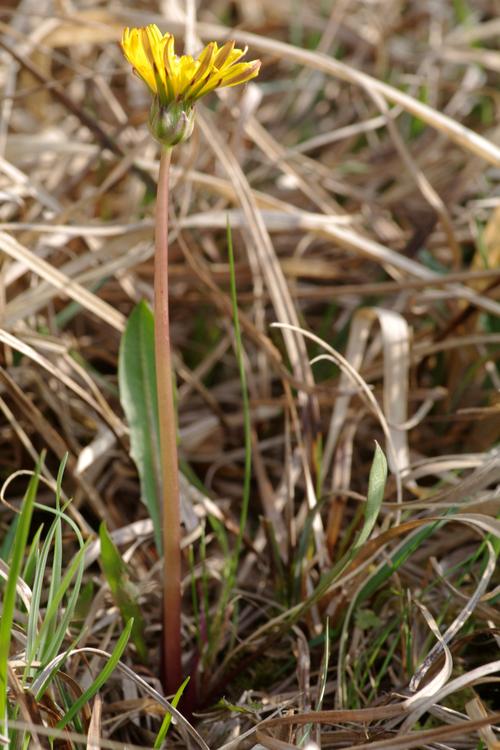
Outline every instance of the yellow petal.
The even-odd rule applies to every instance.
[[[214,66],[219,69],[223,66],[231,54],[234,48],[235,42],[232,40],[227,42],[221,47],[216,56],[214,62]]]
[[[122,48],[125,56],[139,76],[140,76],[154,93],[156,93],[156,83],[152,66],[149,58],[144,48],[142,41],[142,36],[139,29],[130,29],[126,28],[123,34],[122,43]]]
[[[145,37],[144,46],[148,44],[154,68],[153,69],[153,76],[155,73],[155,69],[161,81],[166,92],[166,76],[165,67],[163,59],[162,42],[163,39],[160,31],[154,23],[146,27],[144,37]]]
[[[240,63],[232,66],[224,76],[220,87],[227,87],[236,85],[247,82],[258,75],[261,64],[260,60],[255,60],[248,63]]]
[[[165,42],[163,57],[167,76],[172,78],[175,65],[175,57],[174,45],[175,43],[173,35],[167,33],[164,38]]]
[[[221,65],[218,65],[219,71],[225,70],[236,62],[247,53],[247,46],[243,50],[236,48],[232,49],[227,57]]]
[[[199,65],[192,83],[194,84],[201,80],[202,78],[213,66],[216,53],[217,46],[215,42],[210,42],[205,48],[198,57],[198,61]]]

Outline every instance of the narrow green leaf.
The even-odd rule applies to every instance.
[[[377,442],[369,477],[367,501],[364,507],[364,524],[359,536],[338,562],[334,565],[332,569],[323,574],[316,588],[303,606],[308,607],[320,599],[326,592],[331,585],[341,574],[370,536],[376,521],[382,503],[387,475],[387,462],[385,456]]]
[[[61,508],[61,485],[66,459],[62,460],[58,474],[56,494],[56,508],[35,503],[35,508],[54,517],[41,550],[37,557],[37,566],[33,587],[32,606],[29,613],[27,647],[32,659],[45,663],[49,661],[57,654],[66,634],[79,598],[84,569],[84,552],[90,541],[85,544],[78,526],[66,512],[70,500]],[[62,523],[69,525],[79,546],[79,550],[63,573],[62,546]],[[53,546],[53,558],[50,570],[51,582],[47,596],[46,607],[41,626],[39,624],[39,605],[45,574],[48,570],[48,555]],[[51,584],[55,577],[58,586]],[[64,607],[61,605],[65,597]]]
[[[68,579],[68,595],[65,607],[61,608],[62,615],[53,636],[52,640],[46,639],[43,645],[43,658],[44,662],[49,661],[58,653],[62,645],[70,623],[74,617],[74,613],[78,600],[82,583],[84,569],[85,565],[84,554],[87,547],[91,540],[80,549],[81,554],[78,559],[75,569],[75,581],[70,589]],[[66,592],[66,578],[61,579],[61,586]]]
[[[28,615],[28,620],[26,632],[26,644],[25,649],[27,666],[25,672],[25,677],[28,677],[30,664],[35,658],[36,652],[40,644],[37,636],[40,618],[40,604],[44,590],[44,582],[48,558],[56,526],[52,526],[49,531],[45,540],[37,556],[35,575],[33,580],[31,606]]]
[[[230,271],[230,285],[235,341],[235,351],[238,364],[242,394],[242,400],[244,431],[245,456],[244,469],[243,492],[238,535],[236,541],[230,571],[231,583],[235,580],[242,542],[247,520],[250,496],[252,453],[251,422],[249,398],[245,368],[244,353],[239,319],[234,257],[231,228],[228,219],[226,228],[227,232],[228,255]]]
[[[0,546],[0,560],[7,561],[11,553],[12,546],[14,542],[16,532],[18,523],[18,516],[15,516],[12,520],[7,531],[3,537]]]
[[[125,623],[132,618],[134,623],[131,633],[131,637],[141,661],[147,661],[147,649],[144,638],[144,623],[139,605],[136,598],[135,589],[130,581],[126,565],[107,530],[105,522],[102,522],[99,529],[100,542],[101,546],[100,562],[111,592]]]
[[[161,518],[160,511],[161,487],[161,470],[154,344],[154,321],[153,314],[146,302],[142,301],[135,307],[130,316],[120,345],[118,373],[119,381],[120,399],[130,428],[131,455],[136,464],[140,479],[142,500],[146,506],[153,523],[156,545],[160,555],[162,550]]]
[[[315,708],[316,712],[322,710],[324,697],[326,692],[330,659],[330,626],[329,617],[327,617],[324,630],[325,636],[324,649],[319,674],[316,703]]]
[[[52,568],[52,573],[50,581],[50,587],[48,599],[50,601],[54,592],[58,589],[61,581],[63,564],[62,559],[62,516],[56,517],[55,524],[55,531],[54,552]],[[68,459],[68,453],[66,453],[63,458],[60,464],[57,477],[56,492],[56,508],[59,512],[61,508],[62,487],[62,483],[66,466]]]
[[[100,544],[101,546],[100,559],[101,564],[108,583],[113,594],[119,589],[123,578],[126,573],[126,567],[114,543],[107,530],[106,524],[103,520],[100,525],[99,530]]]
[[[165,738],[171,723],[172,715],[167,712],[165,716],[153,746],[153,750],[159,750]],[[180,699],[190,679],[189,675],[183,682],[176,692],[171,704],[173,708],[177,708]]]
[[[48,602],[43,623],[39,630],[35,644],[35,651],[41,648],[41,656],[44,662],[49,662],[56,654],[65,636],[66,629],[71,619],[81,586],[84,568],[84,554],[91,541],[90,538],[76,553],[68,566],[57,590],[53,592],[52,597]],[[63,609],[61,621],[55,626],[57,622],[57,616],[60,611],[60,607],[64,597],[69,590],[67,606]]]
[[[95,588],[93,580],[88,580],[82,588],[78,596],[73,615],[73,621],[79,622],[84,620],[87,616],[90,610],[95,594]]]
[[[43,456],[43,454],[36,467],[35,472],[30,481],[23,501],[14,539],[8,577],[3,598],[0,626],[0,723],[3,724],[0,731],[7,733],[7,686],[8,662],[12,633],[12,629],[15,605],[17,580],[20,574],[28,538],[34,504],[37,492]]]
[[[235,353],[239,372],[242,395],[242,402],[245,454],[242,498],[238,530],[233,551],[226,559],[226,566],[224,572],[224,584],[217,611],[211,631],[216,636],[212,639],[208,635],[207,664],[214,658],[222,632],[222,627],[226,614],[226,608],[234,587],[244,534],[248,516],[251,482],[252,454],[251,419],[245,365],[245,354],[243,346],[239,319],[234,257],[231,228],[228,219],[226,227],[230,276],[230,285],[235,344]]]
[[[387,475],[387,462],[384,454],[377,442],[375,452],[370,472],[367,496],[367,500],[365,508],[365,518],[363,527],[354,545],[356,551],[367,541],[373,529],[382,503]]]
[[[22,577],[26,584],[32,589],[37,567],[38,556],[40,549],[40,541],[42,532],[44,528],[43,524],[41,524],[33,536],[31,542],[29,551],[27,555],[22,573]]]
[[[129,620],[116,645],[109,659],[101,672],[96,679],[88,689],[84,691],[67,712],[63,718],[55,725],[59,729],[63,729],[75,716],[81,709],[100,689],[104,685],[111,675],[119,661],[123,653],[128,642],[133,625],[133,620]]]

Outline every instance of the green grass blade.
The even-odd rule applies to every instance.
[[[444,521],[436,521],[427,525],[410,535],[406,541],[392,554],[388,562],[383,564],[372,576],[370,576],[360,591],[358,598],[358,605],[372,595],[384,582],[390,578],[393,574],[422,544],[427,539],[439,528],[444,525]]]
[[[6,562],[10,556],[16,533],[18,522],[18,516],[15,516],[12,520],[1,542],[0,547],[0,559]]]
[[[331,585],[345,569],[348,564],[353,560],[359,550],[368,539],[372,531],[382,503],[387,473],[387,462],[384,454],[377,442],[369,478],[367,497],[367,501],[364,507],[364,522],[363,527],[359,535],[352,545],[338,562],[334,565],[332,569],[322,576],[318,585],[313,593],[305,603],[304,608],[308,608],[322,597]]]
[[[7,732],[7,688],[8,660],[10,648],[15,605],[17,580],[20,574],[28,538],[35,499],[37,492],[43,456],[43,454],[36,467],[35,472],[29,483],[23,502],[16,530],[12,551],[9,573],[4,593],[0,625],[0,721],[3,726],[3,733]]]
[[[26,558],[22,575],[23,579],[28,586],[32,589],[35,578],[38,562],[40,547],[40,541],[44,526],[41,524],[33,536],[31,542],[30,548]]]
[[[244,427],[244,436],[245,456],[242,504],[240,516],[239,531],[235,545],[230,568],[231,586],[235,577],[245,528],[247,522],[250,493],[252,454],[250,409],[244,358],[244,352],[239,321],[234,257],[231,228],[228,220],[227,225],[227,238],[230,273],[230,285],[236,353],[242,392],[242,400]]]
[[[354,545],[353,552],[357,552],[368,539],[373,529],[382,503],[387,475],[387,462],[385,456],[377,442],[376,444],[375,453],[370,471],[366,504],[364,518],[364,525]]]
[[[162,744],[168,732],[172,719],[172,715],[167,712],[165,716],[153,746],[153,750],[160,750]],[[179,702],[190,679],[189,675],[183,682],[175,694],[171,702],[172,708],[177,708]]]
[[[54,594],[58,589],[61,581],[63,564],[62,559],[62,519],[59,515],[55,520],[55,532],[54,549],[51,575],[49,593],[48,599],[51,600]],[[64,473],[68,458],[68,454],[66,453],[60,464],[57,477],[56,486],[56,510],[60,512],[61,506],[62,484]]]
[[[197,584],[195,574],[195,565],[194,554],[192,544],[188,548],[188,561],[190,573],[190,586],[192,607],[194,626],[198,651],[201,655],[203,645],[200,624],[200,608],[198,598]]]
[[[57,483],[55,508],[35,503],[37,510],[54,515],[54,519],[47,536],[48,540],[56,538],[54,549],[54,558],[56,566],[60,569],[56,574],[58,581],[57,587],[51,585],[47,599],[47,605],[43,623],[37,636],[32,657],[44,663],[50,660],[57,652],[64,639],[78,602],[84,570],[83,548],[85,547],[82,535],[77,525],[69,515],[65,513],[69,500],[61,510],[60,503],[62,477],[66,461],[62,460],[60,467]],[[72,530],[80,550],[71,563],[71,574],[62,576],[63,569],[62,552],[62,524],[63,520]],[[30,614],[30,620],[38,623],[38,600],[34,592],[34,605]],[[58,618],[61,610],[60,605],[63,597],[70,588],[74,576],[74,582],[63,611],[63,615],[58,623]],[[43,575],[46,565],[46,559],[42,565],[40,552],[38,566],[43,582]],[[57,539],[58,533],[60,538],[59,550]],[[32,639],[28,639],[28,643],[33,643]],[[47,540],[44,544],[44,550]]]
[[[160,507],[161,489],[161,465],[159,447],[159,432],[154,345],[154,321],[153,314],[146,302],[142,301],[135,307],[130,316],[120,344],[118,372],[120,398],[130,430],[131,455],[136,464],[140,479],[142,500],[146,506],[153,523],[156,545],[160,555],[162,550],[162,541]]]
[[[27,665],[25,676],[28,674],[30,663],[35,660],[40,643],[37,634],[40,617],[40,604],[44,587],[45,574],[47,567],[47,562],[55,530],[54,524],[49,531],[40,551],[37,557],[35,575],[32,590],[32,597],[30,611],[28,616],[28,620],[26,638],[26,659]]]
[[[52,638],[45,641],[43,650],[42,657],[44,663],[49,662],[58,652],[63,642],[78,602],[84,571],[84,555],[85,549],[81,549],[82,554],[79,558],[78,563],[75,580],[65,607],[63,615]],[[48,627],[46,632],[51,633]]]
[[[116,644],[110,657],[103,669],[91,686],[86,690],[82,694],[75,702],[67,712],[63,718],[57,723],[56,728],[63,729],[76,715],[81,709],[100,689],[104,685],[111,675],[119,661],[123,653],[128,642],[133,625],[133,620],[129,620]]]
[[[244,356],[238,310],[233,247],[231,229],[228,221],[227,226],[227,239],[230,276],[230,285],[235,341],[235,351],[238,364],[242,395],[245,455],[242,501],[238,531],[233,550],[229,557],[223,574],[224,578],[224,584],[214,624],[211,630],[216,636],[213,640],[208,633],[207,665],[211,662],[215,653],[221,633],[221,626],[225,617],[225,612],[236,578],[243,537],[247,521],[250,495],[251,471],[251,428],[250,409],[244,360]],[[207,616],[207,624],[211,619]]]
[[[202,525],[200,544],[200,551],[201,579],[201,601],[203,608],[203,620],[205,627],[205,637],[209,645],[211,643],[212,631],[212,620],[210,616],[209,578],[208,574],[206,550],[206,533],[205,526]]]
[[[57,652],[64,638],[66,629],[71,617],[76,602],[82,579],[84,566],[84,552],[91,542],[90,538],[78,551],[67,568],[58,589],[48,603],[43,623],[39,631],[36,641],[36,649],[43,647],[43,662],[49,662]],[[75,579],[71,597],[66,608],[65,613],[55,632],[51,631],[61,603],[73,580]]]
[[[318,711],[322,710],[327,685],[328,673],[330,658],[330,624],[329,617],[327,617],[324,630],[325,636],[324,649],[318,677],[318,692],[315,706],[315,710]]]

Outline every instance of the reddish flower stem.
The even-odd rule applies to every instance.
[[[164,567],[163,578],[163,683],[167,694],[175,693],[182,681],[181,653],[181,577],[180,520],[176,420],[173,393],[169,316],[168,279],[168,225],[170,149],[162,149],[158,185],[156,211],[155,243],[154,295],[155,350],[162,475],[162,510]]]

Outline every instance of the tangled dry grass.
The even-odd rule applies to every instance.
[[[309,742],[325,748],[498,748],[498,626],[499,452],[500,246],[499,22],[493,0],[442,2],[359,0],[331,3],[286,1],[151,3],[78,2],[57,4],[24,0],[2,6],[0,21],[0,247],[2,254],[0,453],[4,503],[0,521],[5,541],[26,486],[24,474],[47,451],[38,503],[52,505],[60,461],[68,454],[62,498],[73,498],[67,510],[91,544],[86,551],[81,614],[68,631],[65,648],[78,648],[62,667],[76,692],[84,690],[123,629],[121,618],[98,565],[97,527],[104,519],[125,560],[145,621],[148,663],[141,665],[132,646],[72,732],[54,729],[49,710],[19,693],[21,726],[38,725],[32,746],[46,747],[44,735],[61,736],[61,747],[78,747],[78,730],[89,747],[152,747],[166,704],[158,681],[161,571],[133,462],[117,385],[118,349],[128,315],[137,301],[152,299],[152,214],[158,163],[156,146],[147,132],[148,93],[128,73],[117,43],[123,26],[153,22],[176,33],[191,52],[210,39],[234,38],[263,60],[262,76],[242,91],[223,91],[198,109],[196,133],[174,155],[171,227],[171,314],[177,373],[185,560],[183,639],[186,673],[197,674],[193,716],[178,715],[170,741],[182,747],[294,749]],[[235,589],[219,609],[229,553],[237,532],[244,476],[243,413],[230,302],[226,234],[228,217],[235,245],[238,294],[252,421],[252,477],[250,513]],[[390,474],[377,524],[360,553],[335,577],[330,575],[361,529],[375,439],[388,455]],[[10,690],[23,669],[21,613]],[[74,535],[64,534],[64,553],[69,561],[75,550]]]

